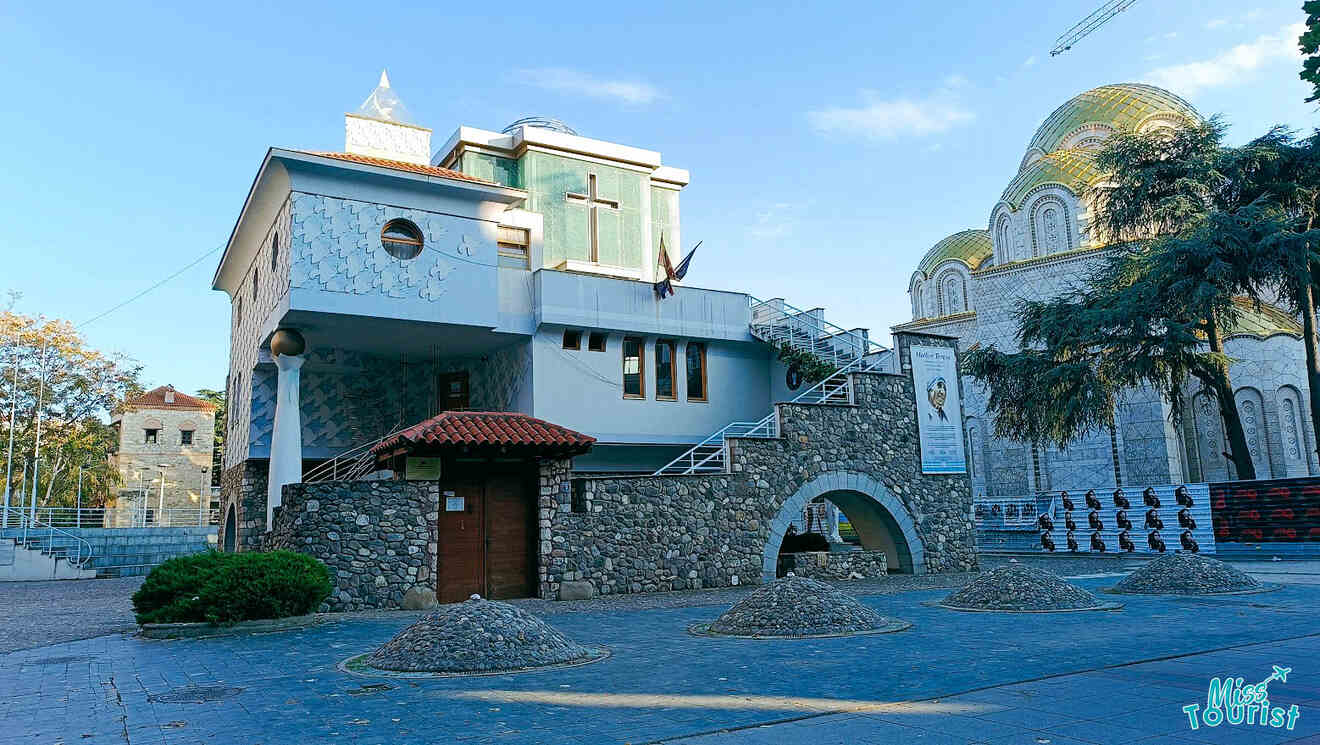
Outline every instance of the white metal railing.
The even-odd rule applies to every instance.
[[[19,513],[33,516],[39,523],[65,529],[74,528],[187,527],[219,525],[219,510],[209,509],[203,511],[196,508],[167,508],[163,510],[140,506],[100,508],[80,508],[47,506],[34,508],[24,507],[11,507],[6,523],[0,519],[0,527],[19,527],[18,517]]]
[[[779,300],[761,301],[751,297],[751,334],[772,344],[784,344],[810,353],[838,369],[792,399],[790,403],[831,404],[853,403],[850,373],[875,371],[889,366],[891,356],[888,349],[870,340],[868,336],[855,330],[848,330],[826,321],[819,314],[800,310]],[[727,443],[729,437],[752,438],[773,438],[779,436],[777,409],[757,422],[733,422],[712,434],[656,471],[653,475],[682,475],[725,471],[728,462]]]
[[[67,530],[42,521],[29,509],[14,507],[0,507],[0,523],[8,526],[11,532],[7,538],[26,548],[33,548],[56,557],[63,557],[72,565],[81,569],[92,557],[91,544],[80,536]]]
[[[302,483],[312,483],[328,481],[353,480],[370,473],[375,463],[375,455],[371,452],[371,448],[402,431],[408,427],[399,427],[382,437],[345,451],[311,469],[303,474]]]

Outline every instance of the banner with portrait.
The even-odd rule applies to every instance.
[[[958,474],[967,472],[967,468],[962,429],[956,353],[954,348],[912,345],[910,349],[911,367],[915,392],[920,444],[922,472],[928,474]]]

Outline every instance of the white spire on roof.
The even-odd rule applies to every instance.
[[[416,124],[406,107],[391,87],[386,70],[382,70],[378,85],[367,98],[359,108],[358,113],[365,116],[386,121],[407,124]]]
[[[345,152],[423,165],[430,164],[430,129],[419,127],[392,88],[386,71],[382,70],[378,85],[356,111],[346,115]]]

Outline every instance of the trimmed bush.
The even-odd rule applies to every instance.
[[[313,612],[332,590],[326,565],[311,557],[290,551],[262,553],[223,553],[213,552],[171,559],[153,570],[132,598],[138,623],[201,622],[228,625],[241,621],[295,616]]]

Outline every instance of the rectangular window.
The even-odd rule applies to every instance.
[[[703,343],[689,342],[686,346],[686,361],[687,399],[693,401],[708,401],[706,363],[706,348]]]
[[[589,334],[588,347],[589,351],[598,352],[606,352],[606,344],[607,334],[600,332],[593,332]]]
[[[144,444],[156,444],[158,441],[158,437],[159,429],[149,428],[144,430]]]
[[[562,348],[569,350],[579,350],[581,343],[581,332],[577,330],[567,329],[563,333]]]
[[[524,269],[529,269],[529,254],[530,238],[528,229],[505,226],[498,226],[497,245],[499,257],[499,266]]]
[[[644,340],[640,337],[624,337],[622,346],[623,368],[623,394],[625,398],[645,398],[643,372]]]
[[[181,441],[180,439],[181,445],[188,446],[193,445],[193,436],[194,432],[191,430],[181,430],[180,433]]]
[[[676,343],[672,340],[661,339],[656,341],[655,350],[656,380],[656,398],[663,400],[676,400],[675,384],[676,372]]]

